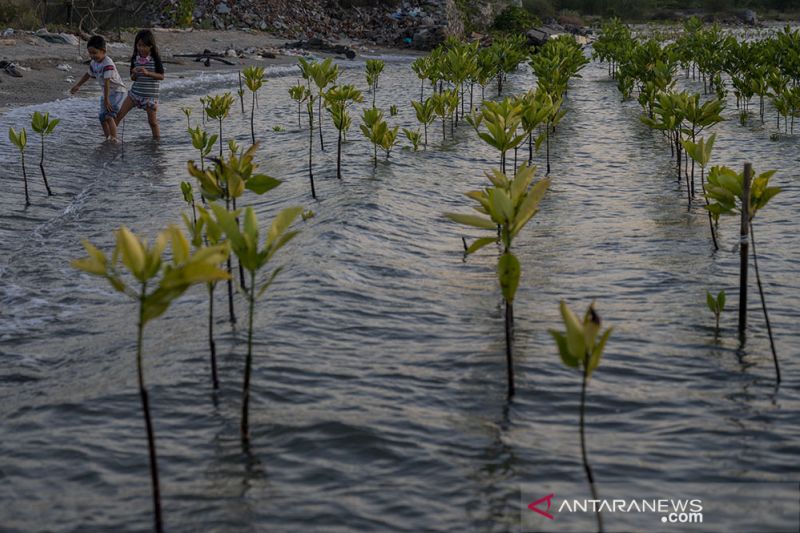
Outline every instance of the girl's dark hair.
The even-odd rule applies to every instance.
[[[87,48],[94,48],[100,50],[106,50],[106,44],[105,40],[102,36],[98,35],[94,35],[88,40],[87,44]]]
[[[136,58],[138,54],[137,47],[140,41],[141,43],[151,48],[150,54],[155,64],[155,71],[160,74],[164,73],[163,65],[158,50],[153,32],[148,29],[142,29],[135,35],[133,53],[131,59],[131,70],[135,67]]]

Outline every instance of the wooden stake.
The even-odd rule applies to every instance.
[[[745,334],[747,319],[747,294],[749,247],[749,210],[750,188],[752,176],[752,163],[745,163],[744,168],[744,173],[741,214],[740,245],[740,276],[739,299],[739,314],[738,329],[740,336]]]

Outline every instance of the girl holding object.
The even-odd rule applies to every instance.
[[[164,68],[151,30],[141,30],[135,35],[134,50],[131,60],[130,69],[131,78],[134,82],[116,117],[116,125],[120,123],[131,109],[135,107],[146,111],[153,138],[157,140],[161,137],[157,116],[158,100],[160,83],[164,78]]]

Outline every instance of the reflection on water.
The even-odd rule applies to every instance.
[[[768,131],[720,123],[713,161],[737,167],[751,160],[757,171],[779,168],[774,182],[785,189],[756,220],[763,273],[786,384],[774,391],[773,367],[756,291],[751,291],[750,332],[744,347],[735,338],[735,311],[724,312],[717,339],[704,292],[725,289],[734,310],[738,267],[736,223],[721,223],[721,250],[714,253],[704,212],[697,205],[689,212],[666,144],[640,124],[636,103],[622,104],[602,65],[591,64],[569,92],[567,116],[553,140],[553,183],[534,222],[517,241],[524,272],[516,304],[518,397],[506,407],[503,326],[492,251],[462,261],[461,237],[477,236],[443,219],[442,212],[468,208],[464,192],[483,185],[482,172],[497,165],[498,156],[463,123],[442,146],[440,122],[430,127],[428,150],[396,149],[373,170],[370,144],[353,128],[343,149],[343,181],[335,178],[335,132],[326,118],[326,152],[319,151],[315,135],[314,172],[319,200],[311,201],[306,167],[307,131],[297,129],[297,108],[287,95],[297,73],[288,68],[271,77],[260,95],[256,121],[263,171],[286,181],[266,197],[244,197],[264,221],[283,206],[300,204],[317,213],[282,255],[286,268],[257,313],[251,452],[243,454],[237,432],[244,335],[219,316],[216,328],[221,389],[215,404],[210,393],[205,336],[206,292],[192,291],[146,331],[146,361],[161,468],[166,525],[172,530],[287,531],[314,526],[327,531],[509,531],[518,527],[520,484],[553,479],[582,482],[578,434],[579,376],[561,366],[546,329],[557,326],[559,299],[582,305],[594,299],[607,324],[616,327],[602,364],[590,383],[586,422],[590,456],[598,483],[628,480],[634,491],[642,479],[672,481],[790,480],[798,476],[800,401],[797,394],[800,243],[795,206],[798,202],[798,139],[769,140]],[[165,88],[161,110],[162,142],[152,143],[144,114],[129,114],[124,148],[102,145],[91,98],[11,111],[0,119],[0,130],[22,125],[35,108],[65,119],[48,142],[48,174],[57,196],[47,200],[35,166],[29,165],[33,205],[25,210],[17,156],[6,142],[0,145],[0,204],[0,409],[4,422],[0,428],[0,521],[7,530],[146,530],[150,503],[145,440],[135,386],[133,305],[100,282],[70,270],[69,259],[82,255],[81,238],[109,248],[113,229],[123,224],[148,236],[180,217],[186,160],[195,158],[179,107],[193,106],[192,122],[200,120],[199,96],[235,89],[235,77],[206,75],[200,80],[176,80]],[[417,97],[419,85],[406,60],[387,64],[377,96],[379,107],[400,106],[390,124],[416,128],[408,98]],[[238,103],[224,125],[225,137],[249,143],[249,117],[238,112]],[[509,90],[522,91],[534,82],[526,70],[511,76]],[[343,81],[364,86],[361,64],[343,71]],[[217,290],[220,311],[225,291]]]

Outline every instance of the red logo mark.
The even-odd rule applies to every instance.
[[[555,496],[554,492],[528,505],[528,508],[533,511],[551,520],[554,520],[554,516],[546,511],[549,511],[551,507],[551,501]],[[537,507],[545,501],[547,502],[546,510],[542,510]]]

